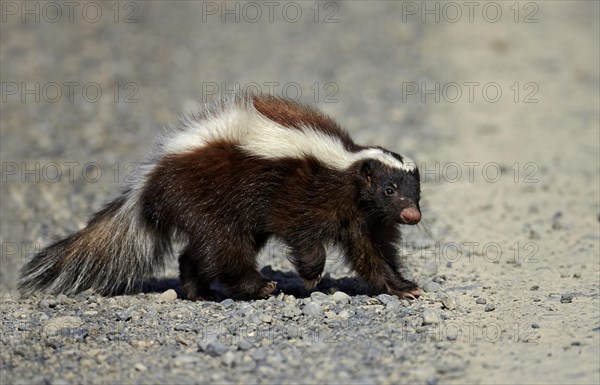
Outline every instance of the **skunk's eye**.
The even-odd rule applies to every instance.
[[[393,188],[389,187],[385,189],[386,196],[387,195],[393,195],[395,193],[395,189]]]

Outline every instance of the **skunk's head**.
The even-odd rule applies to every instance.
[[[365,159],[360,165],[358,172],[360,188],[359,198],[366,206],[368,210],[384,218],[398,223],[414,225],[420,221],[421,215],[419,204],[420,196],[420,183],[418,170],[414,164],[405,163],[403,168],[392,167],[374,159]],[[398,154],[388,153],[399,159],[403,159]]]

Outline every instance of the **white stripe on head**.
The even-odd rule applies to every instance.
[[[359,160],[375,159],[387,166],[409,172],[415,170],[415,163],[406,157],[401,161],[379,148],[369,148],[356,152],[348,151],[339,138],[331,136],[312,127],[288,128],[277,123],[260,114],[251,104],[243,104],[235,103],[226,105],[217,111],[210,112],[200,120],[193,121],[182,131],[178,131],[163,138],[161,142],[163,155],[181,153],[204,147],[215,141],[224,140],[235,143],[241,148],[255,156],[269,159],[313,157],[331,168],[342,170],[346,169]]]
[[[399,169],[407,172],[411,172],[416,169],[416,165],[410,158],[402,156],[402,161],[398,160],[397,158],[390,154],[378,148],[369,148],[356,153],[355,154],[355,161],[366,159],[374,159],[389,167]]]

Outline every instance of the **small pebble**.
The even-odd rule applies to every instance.
[[[455,341],[459,339],[461,335],[462,331],[460,328],[452,327],[450,328],[446,328],[446,339],[449,341]]]
[[[235,359],[235,354],[231,351],[227,351],[226,353],[221,356],[221,359],[222,363],[229,367],[232,367],[234,363]]]
[[[58,303],[55,299],[43,299],[38,303],[38,307],[41,309],[55,308]]]
[[[563,303],[571,303],[573,299],[573,294],[567,293],[568,294],[563,294],[560,299],[560,302]]]
[[[226,308],[233,306],[235,303],[235,301],[233,299],[229,298],[226,299],[220,302],[220,305]]]
[[[62,329],[69,329],[76,328],[82,325],[83,321],[79,317],[71,316],[62,316],[60,317],[55,317],[48,320],[45,324],[44,328],[44,332],[47,335],[55,335]]]
[[[238,343],[238,349],[242,351],[245,351],[250,349],[253,345],[252,343],[245,339],[241,339]]]
[[[131,308],[127,308],[129,309],[126,309],[117,313],[117,319],[121,321],[127,321],[131,319],[133,311]]]
[[[57,335],[64,338],[62,342],[83,342],[89,334],[89,330],[87,328],[79,327],[73,328],[65,328],[58,330]]]
[[[562,213],[563,212],[559,211],[555,213],[552,218],[552,229],[557,230],[562,228],[561,217],[562,219]]]
[[[487,303],[486,299],[485,299],[481,297],[479,297],[478,299],[477,297],[476,303],[479,304],[485,304]]]
[[[135,363],[133,367],[134,369],[140,372],[143,372],[147,370],[147,368],[144,364],[140,363]]]
[[[345,309],[341,311],[340,312],[337,316],[342,319],[347,319],[351,317],[355,314],[353,310]]]
[[[430,281],[424,284],[423,286],[423,290],[430,293],[437,292],[441,290],[441,286],[439,283],[431,281]]]
[[[540,288],[539,287],[538,285],[535,285],[531,286],[530,290],[532,291],[536,291]]]
[[[302,314],[302,311],[296,307],[289,305],[291,306],[286,306],[283,310],[283,316],[287,318],[293,318],[298,316]]]
[[[394,302],[388,302],[385,306],[386,312],[396,314],[400,311],[403,306],[401,301],[399,300],[398,300]]]
[[[98,311],[92,310],[87,310],[89,311],[84,311],[83,314],[85,316],[91,317],[97,315],[98,313]]]
[[[77,303],[77,301],[71,298],[70,298],[63,294],[59,294],[56,298],[61,304],[66,305],[71,305]]]
[[[381,294],[376,297],[382,304],[387,305],[388,303],[397,302],[399,301],[397,297],[387,294]]]
[[[304,306],[303,310],[302,308],[302,313],[309,316],[318,317],[323,317],[323,311],[319,303],[311,302]]]
[[[321,292],[317,292],[319,291],[311,293],[310,297],[311,301],[316,302],[323,302],[328,300],[329,298],[329,296]]]
[[[495,310],[495,305],[491,303],[489,303],[485,306],[484,311],[486,312],[490,312]]]
[[[442,305],[447,309],[450,310],[454,310],[458,308],[457,303],[455,298],[454,297],[447,294],[444,294],[441,298]]]
[[[336,291],[332,296],[333,300],[337,303],[343,304],[347,304],[350,303],[351,299],[351,298],[349,295],[342,291]]]
[[[438,324],[441,320],[438,311],[434,309],[426,309],[423,313],[422,315],[423,319],[423,325],[434,324]]]
[[[192,330],[192,326],[189,324],[185,324],[186,323],[182,324],[178,324],[174,326],[174,330],[177,331],[187,331]]]
[[[17,330],[22,331],[27,331],[32,330],[32,325],[29,323],[23,323],[18,325]]]
[[[294,295],[288,295],[284,296],[284,302],[289,303],[293,303],[297,300],[296,299]]]
[[[168,290],[162,293],[158,296],[158,300],[159,302],[163,302],[174,301],[176,298],[177,300],[177,294],[175,290],[171,289]]]
[[[217,340],[215,340],[209,343],[208,343],[204,351],[211,356],[214,357],[220,356],[224,354],[228,351],[229,351],[229,348]]]

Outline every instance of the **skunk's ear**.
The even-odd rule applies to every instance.
[[[363,161],[359,169],[359,173],[361,178],[368,184],[366,185],[371,185],[372,181],[372,166],[373,161],[369,159]]]

